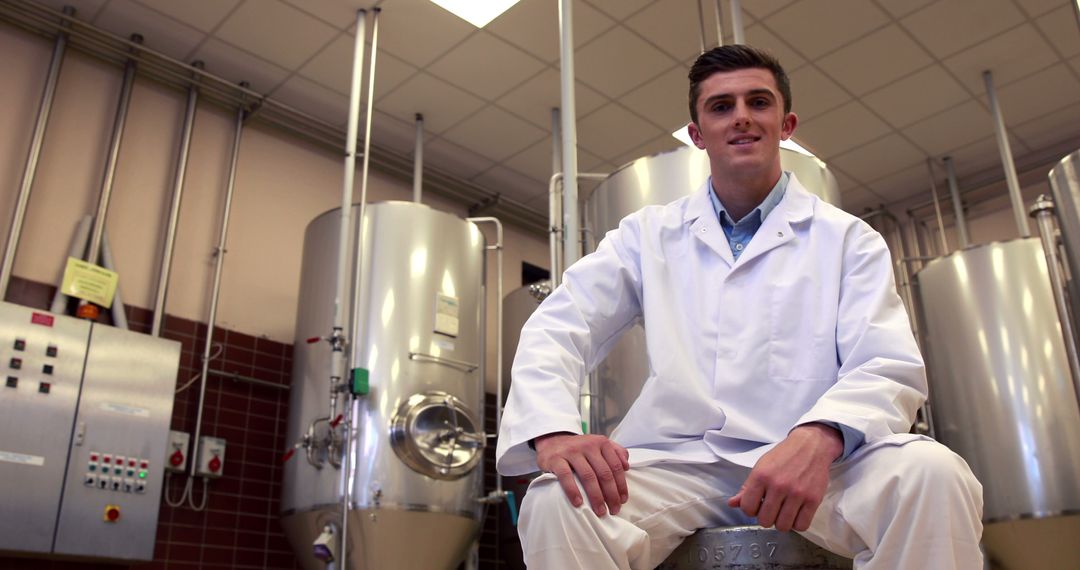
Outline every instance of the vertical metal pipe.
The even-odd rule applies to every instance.
[[[13,268],[14,261],[39,160],[44,137],[50,115],[68,38],[66,30],[71,24],[65,20],[56,39],[32,137],[20,189],[13,214],[2,262],[0,266],[0,302],[5,298]],[[64,6],[63,13],[68,16],[73,16],[76,10],[70,6]]]
[[[503,379],[502,375],[503,351],[503,246],[503,227],[500,220],[494,217],[476,217],[466,219],[474,223],[491,223],[495,225],[496,231],[496,243],[493,247],[496,252],[496,271],[497,275],[496,294],[497,301],[496,308],[496,381],[497,385],[496,396],[496,431],[501,425],[501,421],[503,405]],[[496,493],[501,495],[503,488],[501,475],[496,475]]]
[[[561,281],[562,266],[561,261],[562,246],[561,221],[562,204],[561,199],[561,194],[558,190],[558,186],[561,182],[561,172],[563,159],[562,146],[561,114],[559,108],[552,108],[552,142],[553,150],[552,177],[549,182],[549,237],[550,259],[550,277],[552,289],[558,286]]]
[[[697,6],[699,18],[699,32],[700,52],[703,53],[706,51],[707,40],[706,42],[705,19],[703,4],[702,5],[703,0],[697,0]]]
[[[733,33],[733,40],[735,44],[745,44],[744,31],[742,17],[741,0],[731,0],[730,5]]]
[[[104,233],[105,223],[115,175],[117,163],[133,88],[137,65],[135,58],[131,58],[126,62],[122,87],[112,133],[109,153],[102,187],[86,257],[86,261],[93,264],[98,263],[102,237]],[[132,42],[136,44],[142,44],[142,36],[134,33],[131,37]]]
[[[197,458],[200,446],[201,424],[204,409],[205,395],[213,342],[213,337],[219,300],[229,224],[237,170],[238,159],[245,115],[245,109],[242,104],[236,112],[234,139],[232,145],[228,179],[218,243],[215,252],[215,267],[211,293],[206,336],[202,355],[199,402],[193,440],[194,452],[191,456]],[[191,461],[188,475],[193,478],[196,476],[197,462]],[[248,87],[247,82],[241,82],[241,87]]]
[[[721,0],[715,0],[715,12],[714,12],[717,37],[717,46],[721,46],[724,45],[723,38],[723,32],[722,11]]]
[[[956,177],[954,164],[951,157],[946,156],[943,160],[946,167],[948,184],[953,205],[956,223],[961,249],[967,248],[970,244],[969,236],[966,219]]]
[[[580,239],[578,207],[578,177],[575,88],[572,0],[561,0],[559,5],[561,53],[560,67],[561,77],[561,110],[563,169],[563,233],[564,249],[563,263],[567,268],[580,258]]]
[[[1054,204],[1050,196],[1040,195],[1031,209],[1030,214],[1036,219],[1049,273],[1052,290],[1059,319],[1076,396],[1080,405],[1080,356],[1078,356],[1077,340],[1068,304],[1066,285],[1058,252],[1055,227],[1053,218]]]
[[[938,226],[942,250],[944,252],[949,251],[949,247],[948,242],[944,228],[939,199],[936,187],[935,173],[933,167],[933,160],[928,157],[926,162],[929,176],[930,187]]]
[[[424,126],[422,114],[418,113],[415,115],[416,129],[416,136],[414,154],[413,202],[421,203],[422,191],[423,159]]]
[[[165,239],[163,246],[153,311],[153,319],[150,334],[156,337],[160,335],[164,317],[164,309],[167,295],[169,279],[185,179],[199,92],[197,85],[199,75],[193,73],[193,84],[189,87],[184,122],[182,128],[181,140],[174,180],[172,201],[170,207]],[[203,61],[195,61],[191,65],[199,70],[204,68]]]
[[[1005,174],[1016,223],[1021,237],[1030,237],[1031,233],[1025,213],[1024,206],[1014,162],[1002,113],[997,97],[993,82],[992,72],[988,70],[983,72],[983,76],[993,118],[996,138]]]

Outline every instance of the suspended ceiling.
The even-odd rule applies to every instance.
[[[795,138],[829,164],[838,178],[847,210],[901,202],[928,193],[927,158],[953,157],[961,180],[992,179],[1001,168],[982,72],[991,69],[1018,164],[1040,167],[1080,145],[1080,29],[1070,0],[743,0],[746,41],[777,54],[792,76],[794,109],[801,119]],[[75,5],[78,18],[120,36],[141,33],[148,47],[185,62],[204,60],[207,70],[233,82],[245,80],[257,91],[343,128],[346,121],[356,8],[380,6],[373,143],[409,155],[415,138],[414,114],[425,115],[425,163],[518,202],[546,217],[547,180],[552,171],[551,108],[559,106],[558,0],[524,0],[480,30],[425,0],[44,0],[47,6]],[[577,0],[573,6],[580,171],[608,172],[633,159],[680,145],[669,133],[687,122],[686,73],[701,47],[699,0]],[[702,0],[707,45],[716,44],[715,0]],[[724,0],[722,18],[729,27],[728,1]]]

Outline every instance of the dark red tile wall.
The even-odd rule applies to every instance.
[[[141,570],[300,569],[281,528],[278,515],[281,486],[281,458],[292,442],[285,441],[292,354],[291,345],[215,327],[214,342],[222,347],[210,367],[268,382],[286,389],[251,384],[212,375],[208,381],[201,434],[227,439],[226,459],[223,477],[211,482],[207,508],[199,513],[185,506],[174,508],[162,501],[153,562],[125,565],[0,557],[0,568],[11,570],[137,569]],[[480,547],[480,570],[520,568],[520,547],[504,506],[492,506],[487,510]],[[207,327],[203,323],[167,316],[161,336],[183,344],[176,386],[180,387],[200,372]],[[6,301],[47,310],[56,287],[14,277],[7,292]],[[198,380],[176,396],[171,428],[194,435],[199,389]],[[148,333],[153,318],[150,311],[128,305],[126,312],[131,330]],[[485,454],[485,488],[495,489],[494,446],[492,441]],[[175,499],[180,495],[186,477],[180,476],[167,481],[166,492]],[[488,433],[494,432],[495,398],[489,393],[485,413]],[[196,500],[202,498],[202,481],[197,479],[194,488]]]

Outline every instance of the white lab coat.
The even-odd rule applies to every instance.
[[[649,206],[627,217],[591,253],[566,270],[563,283],[544,301],[523,327],[513,368],[511,388],[498,439],[497,468],[507,476],[537,471],[535,453],[526,444],[536,436],[559,431],[582,433],[578,402],[582,383],[623,332],[640,319],[645,328],[650,372],[639,397],[611,437],[630,451],[631,466],[666,461],[707,464],[721,458],[749,468],[795,426],[814,421],[833,421],[862,432],[868,446],[891,434],[907,432],[927,392],[923,363],[894,284],[891,259],[885,241],[868,224],[812,196],[792,175],[784,197],[767,218],[736,262],[710,201],[708,182],[691,195],[664,206]]]

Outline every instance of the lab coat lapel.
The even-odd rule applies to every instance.
[[[730,245],[718,220],[708,192],[712,192],[708,178],[705,183],[692,195],[687,207],[684,222],[690,222],[690,234],[705,244],[717,254],[730,268],[735,262]]]
[[[739,259],[737,265],[744,266],[756,258],[763,255],[769,251],[791,241],[796,237],[792,225],[806,220],[813,216],[813,196],[809,194],[792,173],[783,199],[766,218]]]

